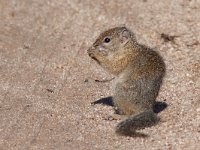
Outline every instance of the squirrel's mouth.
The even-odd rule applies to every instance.
[[[100,61],[95,57],[93,53],[88,53],[89,56],[99,64],[100,64]]]
[[[96,57],[92,56],[90,57],[97,62],[99,65],[100,63],[100,62]]]

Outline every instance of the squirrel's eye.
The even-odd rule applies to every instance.
[[[105,44],[106,43],[109,43],[111,39],[107,37],[104,39]]]

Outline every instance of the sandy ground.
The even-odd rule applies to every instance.
[[[183,150],[196,150],[200,148],[200,33],[200,0],[167,0],[163,1],[151,0],[104,1],[100,0],[91,1],[87,0],[82,1],[76,0],[0,0],[0,146],[0,150],[15,149],[78,149],[82,150],[107,149],[128,149],[141,150],[146,149]],[[141,43],[157,49],[164,58],[167,68],[167,75],[157,100],[168,103],[168,107],[158,114],[163,120],[157,125],[140,131],[149,136],[145,138],[137,137],[126,137],[116,135],[114,130],[116,125],[119,121],[106,119],[114,112],[111,106],[97,105],[91,106],[91,102],[112,95],[110,82],[103,83],[94,81],[108,79],[113,77],[107,73],[92,60],[88,56],[86,51],[98,35],[103,30],[124,24],[133,30]],[[160,35],[170,35],[170,39]]]

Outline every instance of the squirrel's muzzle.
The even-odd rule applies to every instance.
[[[92,47],[88,49],[87,52],[90,57],[94,57],[93,51],[94,53],[94,47],[93,49]]]
[[[95,57],[94,53],[95,49],[96,48],[92,47],[88,49],[87,52],[89,56],[99,64],[100,64],[99,60]]]

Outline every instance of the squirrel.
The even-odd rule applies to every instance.
[[[136,130],[144,129],[145,127],[149,127],[158,123],[160,119],[153,111],[153,107],[156,101],[155,101],[160,89],[166,70],[165,64],[162,58],[159,53],[144,45],[139,44],[136,39],[135,34],[125,26],[112,28],[101,33],[97,39],[91,47],[87,51],[88,55],[107,71],[116,76],[116,78],[113,86],[114,88],[113,101],[117,112],[121,115],[127,118],[119,123],[116,127],[116,133],[123,135],[131,135],[136,133]]]

